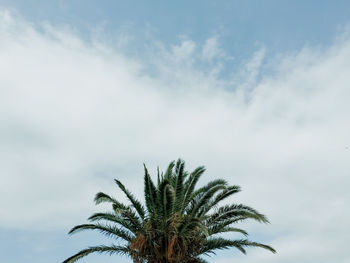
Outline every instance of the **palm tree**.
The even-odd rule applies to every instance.
[[[134,196],[119,180],[114,180],[130,202],[129,206],[106,194],[99,191],[95,198],[96,205],[105,202],[112,204],[112,212],[96,213],[87,219],[93,223],[75,226],[69,233],[75,233],[85,229],[96,230],[107,236],[120,240],[119,245],[103,246],[94,246],[83,250],[67,259],[62,263],[72,263],[92,253],[103,253],[127,255],[136,263],[206,263],[207,261],[200,256],[214,254],[216,250],[235,248],[245,254],[247,247],[260,247],[275,253],[276,251],[270,246],[251,241],[245,238],[239,239],[229,239],[218,236],[222,233],[231,232],[248,235],[245,230],[233,226],[237,223],[246,220],[251,219],[264,223],[268,223],[267,217],[248,206],[240,204],[230,204],[219,207],[218,203],[236,193],[240,191],[240,187],[235,185],[231,186],[224,180],[216,179],[197,189],[195,187],[199,179],[205,170],[203,166],[197,168],[191,173],[186,172],[183,160],[179,159],[170,163],[165,173],[158,172],[157,185],[153,182],[145,165],[144,186],[145,206],[139,201]]]

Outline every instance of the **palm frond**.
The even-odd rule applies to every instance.
[[[145,173],[144,177],[144,181],[145,187],[144,186],[145,196],[146,206],[149,213],[152,214],[156,213],[157,211],[158,204],[157,199],[157,190],[151,178],[145,165],[144,166]]]
[[[129,220],[126,220],[122,217],[118,216],[114,213],[110,213],[106,212],[107,213],[96,213],[89,217],[88,220],[93,222],[96,221],[104,220],[105,221],[116,223],[122,226],[133,233],[136,234],[137,230],[134,226],[135,225],[131,224]]]
[[[117,246],[111,245],[113,246],[98,246],[90,247],[86,249],[82,250],[76,254],[63,261],[63,263],[73,263],[82,258],[92,253],[107,253],[111,255],[114,254],[128,255],[129,253],[129,248],[125,246]]]
[[[249,240],[246,239],[241,241],[242,245],[248,247],[258,247],[268,250],[273,253],[277,253],[277,251],[273,248],[272,247],[261,243],[249,241]]]
[[[125,205],[114,198],[102,192],[100,192],[96,194],[94,199],[95,203],[96,204],[105,203],[103,202],[112,203],[113,206],[118,208],[119,209],[128,209],[128,206]]]
[[[276,253],[276,251],[271,247],[270,246],[255,242],[250,241],[246,239],[235,240],[231,240],[223,238],[211,238],[206,241],[201,251],[201,254],[207,254],[205,255],[211,254],[209,253],[215,254],[215,250],[229,249],[229,248],[233,247],[239,250],[244,254],[246,254],[246,252],[245,248],[248,247],[260,247],[268,250],[272,252],[272,253]]]
[[[69,234],[73,234],[80,231],[87,230],[97,230],[103,234],[109,237],[121,238],[126,241],[130,241],[134,238],[133,237],[129,232],[124,230],[124,229],[107,225],[95,224],[83,224],[73,227],[69,232]]]
[[[175,212],[180,212],[181,210],[184,198],[184,181],[188,173],[184,172],[184,162],[179,159],[175,169],[176,171],[176,183],[174,187],[176,189],[175,192],[176,199],[174,209]]]
[[[209,236],[221,233],[230,232],[237,232],[242,234],[246,236],[249,234],[244,230],[239,228],[229,227],[226,226],[221,224],[217,224],[213,226],[208,228],[208,230]]]
[[[166,188],[169,184],[168,178],[161,181],[162,182],[158,185],[157,194],[157,204],[158,204],[155,210],[156,210],[157,215],[158,215],[164,218],[163,219],[162,221],[164,222],[166,221],[166,217],[165,219],[164,216],[166,213],[166,202],[164,197],[165,195]],[[154,217],[154,213],[152,216]]]
[[[214,187],[219,185],[223,186],[227,186],[228,184],[226,180],[221,179],[218,179],[211,181],[206,184],[206,185],[199,188],[199,189],[195,191],[193,196],[195,196],[200,193],[205,192],[206,192],[210,189]]]
[[[219,184],[215,185],[210,188],[206,189],[207,190],[202,192],[201,191],[202,195],[198,202],[194,207],[191,213],[193,216],[196,215],[197,212],[206,205],[216,192],[220,190],[224,189],[227,187],[223,184]]]
[[[199,215],[203,215],[210,211],[213,208],[220,202],[232,195],[239,192],[240,191],[240,187],[238,186],[229,186],[229,187],[222,189],[223,190],[219,193],[209,202],[207,204],[202,210],[199,214]]]
[[[116,216],[120,217],[127,221],[133,228],[133,232],[137,232],[139,231],[143,232],[143,227],[142,222],[134,211],[129,206],[128,209],[123,210],[113,207],[116,214]]]
[[[213,253],[211,254],[215,254],[215,250],[219,250],[228,249],[232,247],[236,248],[244,254],[246,254],[246,252],[241,243],[240,240],[231,240],[218,237],[219,238],[211,238],[206,241],[201,251],[201,254],[205,254],[207,255]]]
[[[175,199],[175,192],[172,186],[171,185],[167,185],[165,188],[163,199],[163,204],[165,211],[164,217],[166,219],[170,218],[173,212]]]
[[[179,235],[183,235],[185,233],[193,233],[198,232],[199,229],[201,234],[202,235],[206,237],[209,236],[208,228],[204,225],[202,220],[198,218],[194,218],[189,215],[187,216],[185,216],[178,228],[178,231]]]
[[[173,169],[175,165],[175,161],[172,161],[168,166],[168,167],[165,173],[164,174],[164,179],[170,182],[172,181],[172,179]]]
[[[221,222],[230,219],[237,219],[241,217],[244,218],[249,219],[247,218],[253,219],[259,222],[265,223],[269,222],[267,218],[256,210],[248,206],[242,205],[243,204],[236,205],[238,204],[234,204],[230,205],[227,205],[219,208],[216,212],[209,216],[209,218],[207,221],[208,224]]]
[[[192,194],[198,181],[201,176],[205,171],[205,170],[204,166],[199,166],[201,167],[196,168],[190,175],[188,179],[185,184],[184,192],[183,203],[181,208],[181,212],[183,212],[188,205],[189,201],[190,202]]]
[[[134,207],[138,213],[141,219],[144,219],[145,217],[145,211],[143,206],[133,195],[129,190],[125,188],[125,187],[119,180],[115,179],[116,184],[117,184],[122,191],[123,191]]]

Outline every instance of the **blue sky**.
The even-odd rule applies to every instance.
[[[174,2],[164,1],[116,1],[108,0],[101,2],[88,0],[60,1],[50,1],[38,0],[34,1],[2,0],[2,5],[19,11],[22,16],[33,22],[48,21],[55,25],[68,25],[72,27],[80,34],[87,38],[91,37],[91,31],[99,28],[110,41],[121,32],[127,32],[135,37],[134,52],[141,50],[145,44],[156,39],[170,45],[179,41],[179,37],[184,36],[203,43],[208,37],[217,36],[226,52],[235,57],[237,61],[246,58],[260,46],[268,46],[268,52],[272,54],[283,52],[293,52],[302,48],[306,45],[330,45],[335,37],[348,23],[349,17],[348,9],[349,5],[348,1],[337,0],[334,4],[327,1],[301,1],[274,0],[258,1],[254,0],[238,1],[178,1]]]
[[[112,242],[92,233],[82,233],[71,237],[66,234],[72,226],[82,223],[94,212],[106,209],[93,206],[92,198],[97,191],[104,191],[124,200],[113,184],[113,178],[118,178],[133,190],[137,196],[142,197],[142,162],[146,163],[152,172],[159,165],[164,168],[171,160],[181,157],[185,159],[189,170],[200,165],[208,167],[203,182],[218,176],[244,188],[234,201],[249,204],[266,214],[271,221],[270,225],[246,224],[252,239],[270,244],[278,250],[276,256],[260,250],[250,250],[245,257],[234,251],[224,251],[208,261],[219,263],[235,260],[245,263],[307,263],[350,262],[348,251],[350,214],[347,208],[350,198],[347,187],[349,183],[350,133],[349,115],[350,83],[349,71],[350,61],[349,1],[108,1],[34,1],[0,0],[0,143],[1,175],[0,194],[0,252],[2,261],[8,263],[25,262],[29,263],[60,262],[86,246]],[[131,262],[127,259],[104,256],[90,256],[79,261],[88,263],[107,262]]]

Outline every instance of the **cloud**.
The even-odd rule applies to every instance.
[[[204,44],[202,48],[202,55],[203,59],[211,61],[213,58],[217,58],[225,55],[224,54],[224,53],[219,46],[219,45],[218,41],[216,37],[212,37],[208,39],[207,39]]]
[[[141,197],[142,193],[142,163],[145,162],[153,172],[158,164],[162,167],[175,158],[182,157],[187,161],[189,170],[204,163],[208,169],[203,181],[216,177],[226,178],[233,184],[241,185],[243,190],[234,201],[248,203],[267,214],[272,224],[268,226],[248,225],[253,238],[272,244],[280,252],[275,256],[259,250],[239,259],[243,262],[346,262],[349,239],[344,233],[350,226],[350,213],[347,208],[350,198],[347,187],[349,183],[350,133],[349,114],[350,84],[350,41],[348,37],[339,38],[330,48],[309,47],[292,54],[284,54],[277,58],[264,58],[265,50],[259,50],[234,78],[220,78],[217,73],[225,60],[214,37],[203,44],[186,39],[173,47],[157,46],[158,52],[150,53],[148,60],[132,58],[117,49],[98,42],[84,42],[68,28],[58,28],[47,25],[34,25],[3,10],[0,16],[0,144],[1,172],[0,225],[6,229],[66,229],[86,218],[93,210],[92,197],[97,191],[114,192],[112,178],[119,178]],[[203,56],[211,60],[215,58],[222,61],[218,64],[203,64]],[[226,253],[220,262],[227,262]]]

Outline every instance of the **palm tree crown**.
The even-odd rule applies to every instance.
[[[268,223],[267,217],[247,205],[235,204],[217,206],[221,201],[240,191],[240,187],[234,185],[230,186],[225,180],[216,179],[197,189],[195,187],[200,177],[206,169],[202,166],[189,173],[185,170],[184,162],[180,159],[170,163],[165,173],[158,172],[157,184],[153,182],[145,165],[144,186],[145,206],[139,201],[134,196],[118,179],[114,181],[131,203],[127,205],[102,192],[97,193],[95,197],[96,204],[107,202],[112,205],[112,212],[97,213],[88,218],[92,223],[75,226],[69,233],[75,233],[82,230],[92,229],[119,240],[119,245],[103,246],[96,246],[85,249],[67,259],[62,263],[72,263],[83,257],[95,252],[99,253],[122,254],[129,256],[136,263],[201,263],[208,262],[200,256],[214,254],[216,250],[227,249],[233,247],[246,254],[246,247],[260,247],[276,253],[272,247],[245,239],[228,239],[218,236],[218,234],[228,232],[237,232],[245,236],[249,234],[244,230],[233,226],[237,223],[244,220],[251,219],[264,223]]]

